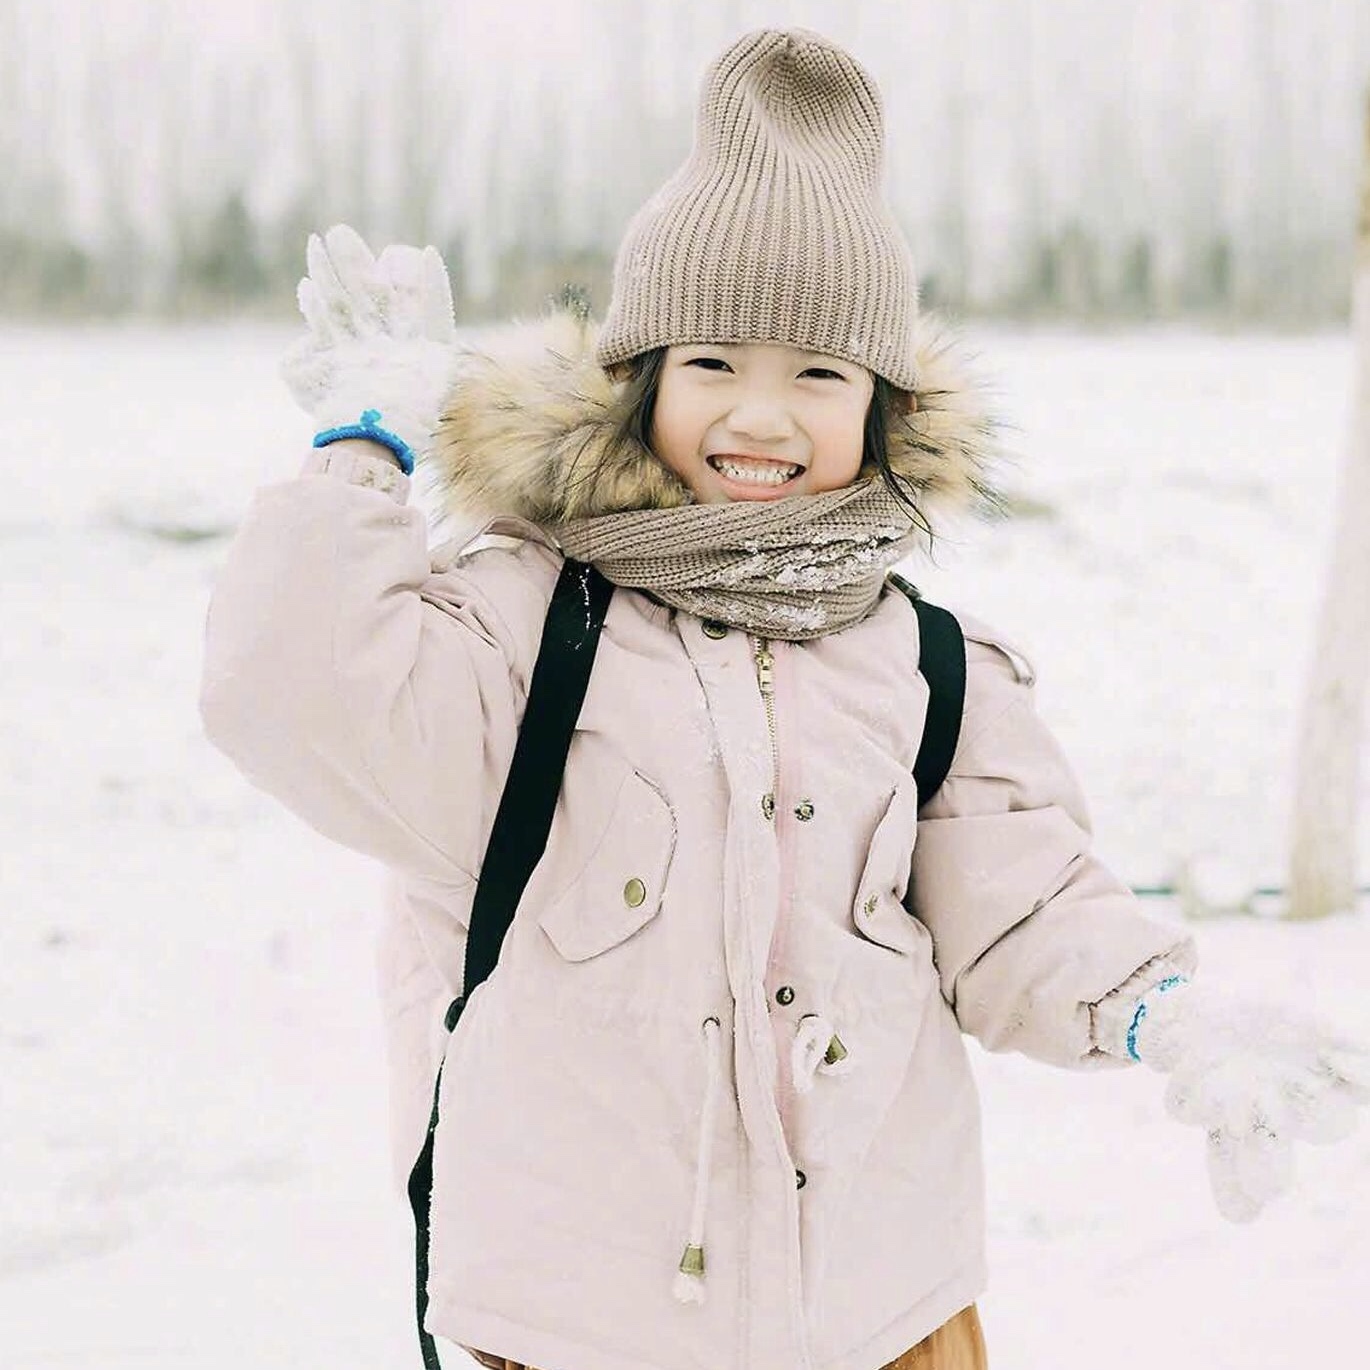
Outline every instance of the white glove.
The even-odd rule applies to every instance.
[[[1132,1040],[1140,1061],[1171,1076],[1164,1106],[1176,1120],[1206,1129],[1209,1179],[1220,1214],[1234,1222],[1250,1222],[1271,1199],[1285,1192],[1293,1182],[1293,1141],[1327,1144],[1349,1137],[1357,1124],[1356,1106],[1370,1102],[1370,1053],[1362,1046],[1324,1031],[1315,1020],[1276,1005],[1232,999],[1183,983],[1144,995]]]
[[[450,281],[437,249],[391,244],[377,261],[359,234],[341,223],[329,229],[322,239],[311,233],[307,247],[308,275],[301,280],[296,294],[308,331],[282,358],[280,373],[297,402],[324,429],[357,425],[366,410],[379,411],[378,424],[416,452],[422,452],[429,441],[455,373],[457,350]]]

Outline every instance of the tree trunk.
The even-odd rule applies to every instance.
[[[1298,747],[1288,917],[1312,918],[1350,909],[1354,903],[1359,781],[1364,745],[1367,683],[1370,678],[1370,498],[1370,101],[1367,97],[1364,157],[1353,284],[1352,328],[1355,372],[1350,420],[1337,505],[1337,527],[1310,667]]]

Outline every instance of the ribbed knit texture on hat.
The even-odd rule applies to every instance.
[[[597,358],[604,367],[660,346],[691,342],[781,342],[855,361],[907,390],[915,385],[913,333],[917,309],[917,282],[909,249],[882,196],[883,108],[878,90],[865,70],[845,51],[817,33],[794,30],[757,30],[739,39],[711,65],[704,80],[691,157],[632,218],[615,261],[612,298],[598,339]]]

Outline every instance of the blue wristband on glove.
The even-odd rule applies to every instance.
[[[381,413],[374,409],[367,409],[362,414],[358,424],[333,428],[316,434],[313,440],[313,447],[318,448],[338,440],[355,438],[366,439],[380,443],[392,452],[403,473],[407,476],[412,476],[415,462],[415,455],[412,449],[397,435],[379,426]]]
[[[1141,1062],[1141,1059],[1136,1049],[1136,1033],[1147,1012],[1146,994],[1139,1002],[1126,1035],[1126,1043],[1128,1054],[1133,1061]],[[1188,979],[1184,976],[1177,975],[1168,977],[1148,991],[1147,995],[1163,993],[1179,985],[1188,984]]]

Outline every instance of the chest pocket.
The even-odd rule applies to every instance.
[[[585,962],[623,943],[658,915],[676,845],[675,813],[657,785],[621,762],[607,770],[620,776],[616,791],[605,789],[600,778],[606,772],[602,765],[583,765],[568,773],[557,821],[557,845],[563,853],[575,853],[574,862],[561,861],[564,883],[551,891],[539,919],[540,925],[562,958],[571,962]],[[580,867],[567,873],[566,865]]]
[[[926,929],[904,906],[911,870],[918,816],[918,791],[911,775],[900,780],[872,836],[852,910],[853,924],[863,938],[889,949],[911,955],[926,949],[931,939]]]

